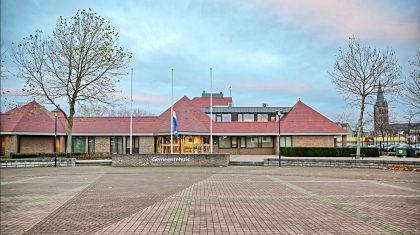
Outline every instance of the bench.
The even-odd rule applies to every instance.
[[[354,154],[350,154],[352,160],[354,157],[354,159],[358,159],[356,158],[359,157],[363,159],[365,156],[365,154],[359,154],[361,155]]]

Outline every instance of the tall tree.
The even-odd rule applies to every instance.
[[[410,63],[413,67],[413,71],[411,72],[406,84],[405,89],[406,87],[406,97],[409,104],[412,108],[416,109],[416,112],[420,112],[420,50],[418,50],[415,57],[411,60],[409,61]]]
[[[52,35],[45,37],[41,31],[36,30],[34,35],[23,38],[22,42],[16,46],[12,44],[12,57],[19,69],[19,75],[25,79],[26,84],[23,90],[25,95],[42,98],[51,103],[64,114],[67,124],[67,152],[71,152],[72,146],[72,138],[73,118],[76,112],[76,105],[82,105],[87,101],[92,101],[109,104],[114,102],[113,96],[116,91],[116,86],[121,76],[127,74],[126,70],[131,54],[125,49],[116,45],[119,36],[115,29],[103,18],[94,13],[90,9],[79,11],[68,20],[60,16]],[[69,105],[67,110],[59,106],[60,102],[65,102]]]
[[[78,113],[79,115],[84,116],[92,117],[95,116],[117,116],[121,117],[125,116],[126,117],[130,116],[130,109],[125,107],[111,107],[111,108],[104,105],[94,104],[90,104],[92,105],[86,105],[79,108]],[[134,117],[149,116],[153,116],[153,113],[150,112],[146,110],[139,108],[134,108],[132,111]]]
[[[399,90],[402,84],[399,78],[400,72],[400,68],[394,52],[391,48],[384,51],[363,44],[359,39],[349,38],[347,49],[344,51],[340,49],[336,58],[333,71],[330,73],[332,82],[343,94],[347,96],[347,100],[355,102],[360,107],[357,125],[357,150],[356,155],[360,157],[360,138],[364,123],[363,123],[366,104],[372,100],[377,91],[377,86],[380,81],[384,90],[389,94]]]

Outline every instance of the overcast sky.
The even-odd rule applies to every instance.
[[[134,105],[158,115],[170,105],[170,69],[174,68],[175,85],[174,90],[175,101],[185,95],[191,98],[201,95],[203,90],[209,91],[209,68],[213,67],[213,92],[223,92],[227,97],[231,86],[235,106],[252,106],[267,103],[271,106],[293,106],[299,98],[307,104],[335,121],[341,113],[348,113],[349,119],[356,120],[357,110],[348,105],[332,84],[328,72],[332,70],[336,55],[340,47],[345,49],[349,36],[356,36],[365,43],[383,49],[390,47],[395,50],[402,69],[402,76],[408,76],[411,69],[407,61],[420,49],[420,1],[416,0],[356,0],[352,1],[330,0],[315,1],[283,0],[258,0],[158,1],[104,1],[74,0],[70,1],[38,0],[1,0],[1,40],[2,52],[13,42],[18,42],[37,28],[50,35],[60,15],[69,19],[77,10],[89,8],[109,21],[120,34],[119,44],[134,54],[131,66],[134,70]],[[23,89],[23,82],[10,74],[2,83],[2,89],[14,92]],[[401,113],[409,108],[395,101],[390,101],[391,112]],[[129,97],[130,80],[128,75],[119,88],[124,96]],[[19,102],[28,101],[21,98],[14,98]]]

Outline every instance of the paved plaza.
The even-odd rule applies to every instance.
[[[420,172],[387,171],[376,169],[324,168],[284,167],[248,167],[186,168],[181,167],[161,168],[119,168],[104,166],[83,166],[85,167],[1,169],[1,234],[420,234]]]

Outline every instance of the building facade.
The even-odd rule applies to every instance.
[[[346,138],[347,132],[337,124],[328,119],[299,100],[293,107],[269,107],[265,105],[258,107],[233,107],[232,97],[224,97],[222,93],[218,93],[213,96],[213,115],[210,120],[210,98],[208,93],[203,92],[202,96],[191,99],[184,96],[173,105],[178,121],[178,136],[173,136],[173,153],[210,153],[210,123],[212,119],[213,133],[213,153],[248,154],[278,154],[279,140],[282,147],[334,147],[338,138]],[[16,153],[53,152],[54,143],[58,152],[65,152],[67,141],[66,132],[67,122],[63,115],[58,112],[57,123],[57,135],[56,144],[53,140],[55,120],[54,113],[34,101],[20,107],[1,114],[1,137],[2,155],[8,155],[12,152]],[[130,152],[130,117],[75,117],[73,127],[72,152],[124,154]],[[138,117],[133,118],[133,140],[131,145],[133,153],[171,153],[171,122],[170,107],[158,116]]]

